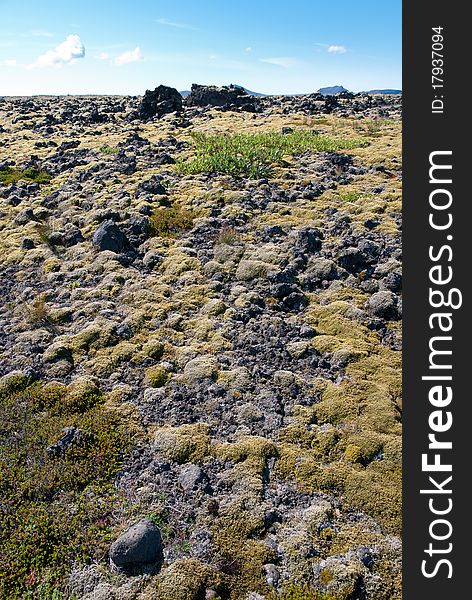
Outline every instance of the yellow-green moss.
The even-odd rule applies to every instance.
[[[314,589],[307,585],[288,584],[284,585],[281,595],[274,591],[271,591],[266,597],[267,600],[345,600],[333,594],[320,592],[319,590]]]
[[[352,444],[348,444],[344,453],[344,456],[347,461],[355,463],[360,461],[362,457],[362,455],[361,448],[355,444],[350,443]]]
[[[155,339],[151,339],[143,345],[143,351],[145,355],[156,360],[158,360],[163,356],[164,352],[164,344],[159,340]]]
[[[283,478],[295,478],[301,488],[311,491],[324,490],[339,493],[348,504],[375,517],[387,532],[398,533],[401,527],[401,379],[401,355],[380,343],[378,335],[370,331],[362,324],[349,318],[352,307],[340,294],[322,293],[310,305],[306,313],[307,321],[318,331],[312,345],[325,352],[333,352],[347,363],[345,369],[346,379],[338,383],[315,380],[313,386],[321,401],[310,407],[295,407],[293,413],[294,421],[280,432],[276,473]],[[344,296],[349,293],[351,300],[360,305],[364,302],[363,294],[350,290],[344,290]]]
[[[182,464],[186,462],[202,462],[209,455],[210,447],[210,437],[208,433],[208,425],[201,423],[187,424],[177,427],[165,426],[156,430],[154,438],[154,442],[159,452],[169,459]]]
[[[171,599],[178,600],[198,600],[203,597],[206,587],[212,587],[215,591],[223,586],[224,576],[213,568],[194,559],[179,559],[174,562],[171,567],[167,569],[157,577],[153,581],[139,596],[139,600],[167,600]]]
[[[238,463],[242,463],[243,468],[248,471],[248,473],[261,475],[264,468],[266,459],[277,455],[277,449],[275,444],[270,440],[262,437],[254,436],[244,436],[234,443],[224,443],[217,446],[214,451],[216,455],[220,458]]]
[[[157,365],[159,366],[153,366],[146,370],[146,378],[150,385],[155,388],[164,386],[168,382],[170,378],[170,374],[163,366]]]

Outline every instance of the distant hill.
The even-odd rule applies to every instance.
[[[324,95],[333,95],[349,91],[341,85],[337,85],[335,86],[320,88],[317,92]],[[377,94],[392,95],[401,95],[403,90],[393,89],[375,89],[373,90],[365,91],[360,93],[375,95]]]
[[[334,95],[339,93],[348,92],[348,90],[342,86],[340,85],[337,85],[328,87],[320,88],[317,92],[323,95]]]
[[[243,87],[244,86],[238,86],[236,87],[240,87],[246,91],[246,93],[250,94],[250,95],[259,97],[266,96],[266,94],[261,93],[252,91],[248,89]]]

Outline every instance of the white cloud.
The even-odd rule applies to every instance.
[[[188,29],[192,30],[196,28],[188,24],[184,23],[177,22],[164,18],[160,18],[155,21],[161,25],[162,25],[183,29]]]
[[[252,47],[246,47],[245,50],[247,52],[252,52]]]
[[[125,52],[114,59],[114,64],[119,66],[128,64],[142,60],[143,56],[139,47],[137,47],[131,51]]]
[[[1,64],[4,66],[9,67],[15,67],[19,66],[16,59],[5,59],[7,60],[3,60]]]
[[[110,57],[110,55],[106,52],[102,52],[96,57],[100,60],[108,60]]]
[[[344,46],[340,45],[330,45],[327,49],[328,53],[337,54],[343,54],[347,52],[347,50]]]
[[[77,35],[68,35],[65,41],[58,45],[54,50],[50,50],[38,57],[38,58],[32,66],[38,66],[42,67],[47,66],[59,66],[70,63],[85,56],[85,48],[79,36]]]
[[[288,57],[273,57],[271,58],[265,58],[259,59],[261,63],[262,62],[279,66],[286,68],[288,68],[296,65],[297,61],[292,58]]]

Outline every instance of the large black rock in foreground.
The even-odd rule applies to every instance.
[[[102,222],[95,232],[92,239],[93,244],[101,251],[109,250],[115,253],[119,253],[130,249],[129,241],[126,236],[114,222],[110,220]]]
[[[160,85],[152,91],[147,89],[138,109],[139,118],[143,120],[149,119],[157,115],[159,118],[165,114],[182,110],[182,97],[178,91],[174,88],[162,85]]]
[[[111,546],[109,555],[113,564],[120,569],[124,570],[135,569],[147,565],[153,565],[158,566],[162,563],[163,555],[162,538],[158,527],[151,521],[147,519],[143,519],[125,531]]]

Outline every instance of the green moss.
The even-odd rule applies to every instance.
[[[23,372],[19,371],[15,371],[4,376],[0,380],[0,398],[9,394],[13,394],[17,392],[21,392],[31,383],[29,379]]]
[[[87,368],[97,376],[109,375],[115,371],[124,362],[129,363],[135,359],[138,355],[138,346],[128,341],[124,340],[111,348],[105,348],[98,350],[94,353],[93,358],[87,364]]]
[[[6,167],[0,170],[0,183],[7,185],[15,183],[21,180],[42,184],[51,182],[52,176],[45,171],[34,168],[29,168],[24,170],[20,170],[12,167]]]
[[[349,318],[352,306],[344,299],[348,293],[356,303],[364,303],[362,293],[356,300],[356,294],[348,289],[341,294],[322,293],[307,311],[307,321],[318,330],[312,345],[325,352],[334,352],[340,357],[347,356],[346,379],[340,383],[314,381],[314,390],[320,397],[320,401],[312,406],[294,410],[292,423],[280,432],[276,473],[283,478],[294,478],[302,489],[310,491],[329,491],[341,495],[347,504],[376,518],[387,533],[399,533],[401,529],[401,360],[401,354],[381,344],[377,334],[370,331],[362,324]]]
[[[210,437],[208,433],[208,425],[201,423],[183,425],[179,427],[173,427],[167,426],[157,429],[155,435],[154,442],[159,451],[167,458],[181,464],[188,462],[200,462],[210,454]]]
[[[352,472],[347,476],[344,491],[346,498],[350,504],[377,518],[386,532],[391,533],[400,533],[402,526],[402,516],[401,512],[402,502],[402,481],[400,469],[390,470],[387,465],[379,463],[373,463],[365,470]]]
[[[169,569],[159,575],[144,592],[140,596],[140,600],[168,600],[171,598],[175,600],[199,600],[204,597],[205,588],[210,587],[218,593],[220,589],[225,590],[224,575],[218,572],[217,570],[194,559],[180,559],[175,561]]]
[[[320,581],[323,585],[327,586],[326,585],[333,580],[333,575],[329,568],[324,568],[321,572],[319,576]]]
[[[262,475],[266,460],[271,457],[277,456],[277,451],[276,446],[272,441],[262,437],[254,436],[244,436],[234,443],[224,443],[218,446],[215,451],[216,455],[226,461],[232,461],[238,463],[242,463],[242,467],[249,473],[256,475]]]
[[[355,444],[348,444],[345,451],[344,456],[347,461],[355,463],[360,462],[362,455],[361,448]]]
[[[165,237],[173,237],[183,231],[190,230],[193,226],[193,222],[195,218],[195,214],[191,211],[186,209],[173,207],[161,207],[156,209],[151,217],[150,227],[151,229],[151,235]]]
[[[158,360],[163,357],[164,351],[164,345],[160,340],[151,339],[143,345],[143,353],[153,359]]]
[[[317,590],[311,588],[307,585],[299,585],[287,583],[283,589],[281,595],[277,594],[275,591],[266,596],[267,600],[341,600],[339,596],[336,596],[330,593],[323,593]]]
[[[72,337],[67,343],[73,353],[88,353],[92,350],[96,350],[102,348],[107,348],[117,343],[119,339],[115,332],[115,328],[112,326],[104,324],[94,323],[84,329],[79,333]]]
[[[170,374],[164,367],[160,366],[155,366],[150,368],[146,372],[146,377],[152,387],[156,388],[164,386],[168,382],[170,378]]]
[[[104,154],[116,154],[119,152],[119,148],[106,145],[105,145],[101,147],[100,148],[100,152],[102,152]]]
[[[238,600],[250,591],[266,592],[270,589],[265,581],[263,565],[277,560],[276,552],[268,545],[256,538],[264,532],[264,515],[262,511],[258,512],[256,507],[248,508],[249,501],[235,501],[214,519],[211,527],[214,542],[219,552],[220,557],[217,563],[219,570],[227,575],[226,584],[231,599]]]
[[[27,597],[27,590],[41,598],[34,590],[60,588],[72,562],[84,563],[102,557],[110,538],[111,516],[117,497],[113,482],[130,442],[129,437],[116,414],[104,408],[102,395],[68,395],[62,386],[43,386],[39,383],[29,385],[17,383],[0,392],[0,419],[2,431],[0,438],[0,501],[3,509],[0,513],[0,596],[7,598]],[[63,451],[54,452],[49,449],[63,437],[63,428],[72,426],[84,433],[82,437]]]

